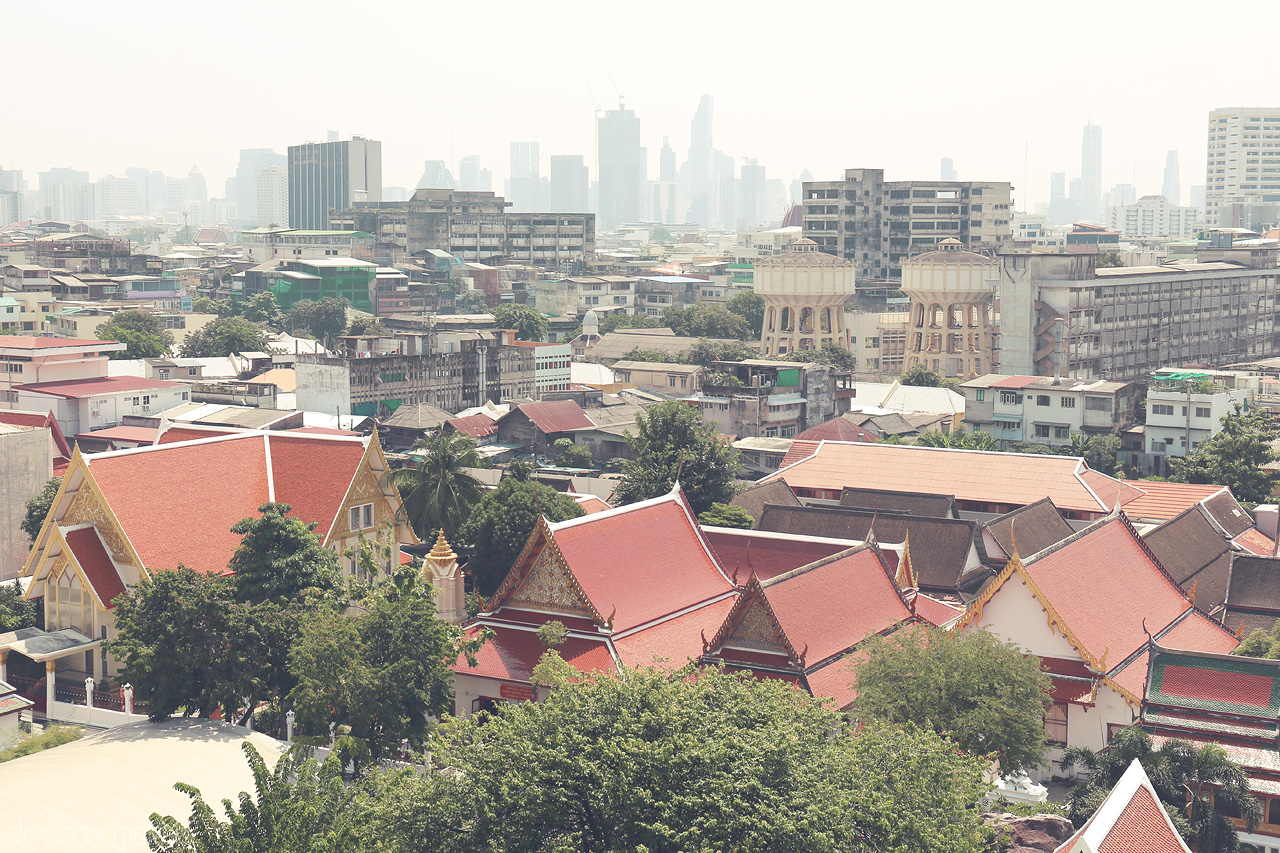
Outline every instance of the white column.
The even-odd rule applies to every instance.
[[[0,650],[0,681],[7,682],[7,665],[8,649]]]
[[[291,709],[286,714],[286,741],[292,742],[293,737],[295,717],[295,712]]]
[[[94,706],[94,698],[93,693],[95,681],[91,675],[85,679],[86,707],[86,722],[92,724],[92,713]]]
[[[125,683],[122,689],[124,710],[127,715],[133,715],[133,698],[134,690],[131,683]]]
[[[55,660],[46,660],[46,717],[49,717],[53,711],[53,704],[55,700],[56,664]]]

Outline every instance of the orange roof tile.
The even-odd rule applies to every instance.
[[[575,502],[583,509],[586,514],[593,514],[610,510],[612,507],[605,501],[593,495],[581,495],[574,498]]]
[[[1134,522],[1162,522],[1175,518],[1196,503],[1221,491],[1224,487],[1217,485],[1190,484],[1143,480],[1129,481],[1128,483],[1146,493],[1124,504],[1125,514]]]
[[[97,530],[91,526],[63,532],[63,537],[71,550],[98,598],[110,610],[114,598],[125,591],[125,585],[106,550]]]
[[[756,531],[704,528],[703,535],[715,553],[722,567],[731,578],[736,574],[740,583],[745,583],[752,570],[762,582],[848,549],[857,542]]]
[[[681,495],[675,491],[659,498],[551,525],[554,541],[588,598],[602,615],[616,610],[613,627],[619,633],[735,590],[714,559]]]
[[[876,434],[871,432],[843,417],[838,416],[826,422],[807,429],[795,436],[796,440],[811,441],[831,440],[842,441],[874,442],[878,440]]]
[[[810,456],[817,450],[821,441],[795,440],[783,458],[780,467],[785,468]]]
[[[1098,472],[1092,472],[1078,457],[961,450],[875,443],[822,442],[810,458],[804,459],[762,479],[761,483],[784,477],[793,490],[809,488],[839,492],[845,485],[856,484],[868,488],[953,495],[956,499],[1022,507],[1047,497],[1061,510],[1104,513],[1112,509],[1116,489],[1124,488],[1135,498],[1142,493]],[[791,447],[795,454],[798,442]]]
[[[533,668],[547,648],[539,640],[536,630],[490,625],[495,635],[483,645],[477,655],[477,667],[469,667],[465,658],[459,658],[454,667],[455,672],[488,678],[528,683]],[[557,650],[561,657],[582,672],[601,672],[616,671],[616,665],[605,640],[591,640],[570,635]],[[472,637],[483,628],[478,626],[468,630],[468,636]]]
[[[328,533],[363,457],[365,446],[362,440],[324,438],[278,432],[267,432],[272,474],[276,501],[292,505],[292,514],[306,521],[318,521],[315,533],[323,539]]]
[[[613,643],[619,657],[626,666],[646,666],[654,664],[655,657],[665,659],[665,666],[677,668],[687,663],[689,659],[696,659],[703,653],[702,636],[712,637],[728,615],[737,597],[726,597],[676,617],[642,629],[632,634],[615,637]]]
[[[97,349],[106,346],[120,347],[119,342],[93,339],[78,339],[53,337],[9,336],[0,336],[0,348],[39,350],[40,349],[73,348]]]
[[[1272,556],[1275,552],[1276,542],[1256,528],[1250,528],[1231,541],[1253,554],[1259,556]]]
[[[172,425],[159,432],[155,444],[162,445],[228,435],[238,434],[245,431],[236,429],[221,429],[201,426],[181,425]]]
[[[173,388],[186,387],[184,383],[129,376],[116,376],[66,380],[27,384],[14,386],[14,390],[46,394],[67,399],[73,399],[163,388]]]
[[[959,619],[964,613],[962,608],[921,593],[916,595],[913,604],[916,615],[937,627],[943,627]]]
[[[1097,853],[1154,853],[1161,850],[1173,852],[1185,850],[1181,840],[1168,826],[1163,808],[1146,788],[1139,788],[1120,814],[1103,841],[1097,848]]]
[[[848,658],[844,658],[833,661],[820,669],[807,673],[805,677],[811,692],[814,696],[833,699],[837,707],[842,710],[848,709],[857,698],[857,691],[854,686],[855,678],[855,661]]]

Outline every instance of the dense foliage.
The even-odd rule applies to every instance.
[[[183,358],[202,358],[223,357],[240,352],[264,352],[268,346],[268,339],[262,328],[240,317],[221,317],[188,334],[181,347],[180,353]]]
[[[970,754],[997,757],[1004,773],[1040,764],[1046,746],[1045,715],[1051,703],[1051,681],[1040,669],[1039,659],[985,631],[946,632],[927,626],[903,628],[889,636],[872,638],[864,647],[864,657],[856,669],[858,714],[898,724],[910,723],[933,730],[953,740]]]
[[[28,600],[23,596],[22,588],[17,580],[0,582],[0,634],[14,631],[24,628],[42,626],[43,620],[42,607],[35,601]]]
[[[504,477],[496,489],[486,492],[461,529],[460,539],[474,548],[468,566],[478,592],[487,597],[496,590],[520,553],[536,524],[539,512],[553,522],[562,521],[581,516],[584,510],[571,498],[545,485]]]
[[[903,372],[898,379],[902,385],[924,387],[943,387],[958,393],[963,393],[960,388],[961,384],[960,379],[944,377],[940,372],[927,368],[922,365],[914,365]]]
[[[30,541],[34,543],[50,510],[62,482],[61,477],[54,477],[47,481],[40,492],[25,501],[25,507],[24,518],[20,525],[21,529],[28,534]]]
[[[1254,630],[1232,653],[1240,656],[1270,659],[1280,659],[1280,620],[1278,620],[1269,631],[1261,629]]]
[[[259,506],[259,518],[246,518],[236,523],[230,530],[243,537],[228,565],[235,574],[236,595],[242,602],[253,603],[274,600],[293,600],[309,589],[328,590],[336,586],[338,579],[337,553],[323,546],[314,531],[316,522],[305,523],[295,516],[289,515],[291,508],[288,504],[273,502]]]
[[[1087,780],[1076,785],[1069,793],[1068,814],[1077,827],[1086,822],[1133,761],[1139,760],[1170,817],[1190,846],[1199,853],[1238,853],[1240,843],[1235,829],[1224,814],[1213,807],[1214,799],[1240,814],[1251,832],[1263,818],[1262,807],[1250,791],[1247,777],[1218,744],[1206,744],[1198,748],[1183,740],[1167,740],[1157,748],[1142,727],[1134,725],[1119,733],[1107,749],[1096,754],[1083,747],[1068,748],[1061,763],[1065,773],[1078,766],[1089,772]]]
[[[109,353],[109,359],[130,359],[159,358],[169,353],[174,347],[173,336],[157,315],[138,311],[121,311],[114,314],[111,319],[99,326],[95,333],[97,338],[125,343],[128,347],[122,351]]]
[[[663,322],[665,326],[671,328],[675,335],[690,337],[745,340],[752,336],[750,324],[744,317],[721,305],[701,303],[685,308],[666,308],[663,313]]]
[[[751,336],[758,339],[761,335],[765,313],[765,307],[763,299],[753,291],[742,291],[731,298],[725,303],[728,310],[742,318],[747,324]]]
[[[595,466],[589,449],[576,444],[571,438],[559,438],[553,444],[551,450],[551,456],[553,464],[558,467],[571,468],[591,468]]]
[[[729,528],[750,529],[754,527],[754,519],[746,510],[739,506],[731,504],[716,502],[708,509],[698,515],[698,523],[704,526],[712,526]]]
[[[810,362],[828,365],[842,371],[853,372],[857,370],[857,358],[848,350],[829,341],[824,341],[819,348],[808,350],[794,350],[781,356],[780,360],[808,363]]]
[[[450,537],[460,530],[471,510],[481,500],[482,490],[480,482],[465,469],[481,467],[474,440],[464,434],[441,431],[418,439],[408,452],[416,461],[415,467],[397,469],[392,477],[401,497],[406,518],[420,538],[425,540],[441,529]]]
[[[667,401],[651,407],[637,416],[636,432],[626,434],[628,445],[637,457],[626,464],[616,494],[622,504],[632,503],[666,494],[678,479],[694,513],[706,511],[715,503],[728,503],[735,494],[734,478],[740,466],[737,450],[710,425],[702,421],[697,410],[677,401]]]
[[[326,346],[332,348],[334,339],[347,329],[347,311],[349,303],[344,297],[325,297],[317,301],[304,299],[294,303],[284,318],[284,322],[292,332],[303,328]]]
[[[549,335],[549,322],[545,316],[530,306],[505,303],[493,310],[496,323],[499,328],[516,330],[518,340],[536,342],[545,341]]]
[[[980,853],[994,843],[993,833],[981,821],[982,762],[959,753],[949,741],[914,727],[855,728],[820,701],[781,682],[703,670],[694,678],[653,670],[629,670],[623,678],[609,675],[561,683],[544,703],[522,703],[495,714],[447,721],[430,741],[432,772],[374,770],[350,788],[340,786],[338,766],[292,765],[271,774],[261,762],[253,764],[257,794],[226,805],[227,820],[221,822],[193,790],[193,814],[186,826],[170,818],[152,818],[163,851],[299,850],[463,853],[480,849],[494,853],[549,851],[703,853],[738,850],[916,853]]]
[[[1230,487],[1237,500],[1250,506],[1269,501],[1278,476],[1276,472],[1264,470],[1261,466],[1278,459],[1270,443],[1280,435],[1280,420],[1265,410],[1257,409],[1246,413],[1237,405],[1236,410],[1221,419],[1222,431],[1202,443],[1185,457],[1168,457],[1173,470],[1169,480],[1176,482],[1224,485]]]

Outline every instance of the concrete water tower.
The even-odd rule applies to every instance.
[[[922,365],[945,376],[969,379],[991,372],[992,346],[992,311],[999,265],[991,257],[965,250],[960,240],[948,238],[938,243],[938,249],[903,261],[901,290],[911,299],[904,367]]]
[[[855,294],[854,263],[818,251],[815,241],[801,238],[791,243],[786,252],[759,259],[754,264],[755,291],[764,301],[765,313],[761,336],[761,355],[767,358],[798,350],[815,350],[826,341],[847,350],[851,349],[844,313],[845,302]]]

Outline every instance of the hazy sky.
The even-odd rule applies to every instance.
[[[242,148],[273,147],[323,139],[329,129],[382,140],[385,185],[414,186],[427,160],[479,154],[501,193],[512,140],[540,140],[544,157],[553,153],[583,153],[595,173],[593,110],[617,107],[619,89],[639,116],[654,175],[663,135],[669,136],[681,163],[687,154],[690,121],[702,93],[715,97],[714,144],[739,160],[748,153],[786,182],[807,167],[817,179],[837,179],[845,167],[885,167],[887,179],[937,179],[940,157],[951,156],[962,179],[1012,181],[1019,204],[1046,199],[1050,171],[1079,175],[1081,126],[1090,119],[1103,126],[1103,187],[1135,181],[1141,193],[1159,193],[1167,149],[1180,151],[1183,193],[1203,179],[1207,111],[1220,106],[1280,106],[1275,40],[1280,6],[1219,7],[1201,2],[753,2],[561,2],[509,2],[224,0],[214,3],[1,0],[8,96],[0,105],[0,167],[23,169],[32,188],[38,171],[59,165],[86,169],[93,179],[137,165],[180,176],[196,163],[217,197]]]

